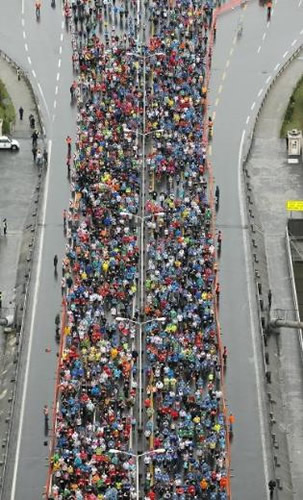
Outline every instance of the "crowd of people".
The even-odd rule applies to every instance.
[[[212,18],[212,5],[202,0],[146,1],[139,11],[136,1],[75,0],[64,6],[73,32],[73,63],[80,72],[71,92],[77,103],[77,136],[71,173],[71,199],[66,222],[66,254],[62,264],[62,291],[66,300],[66,317],[59,371],[59,403],[56,418],[56,438],[51,464],[52,472],[49,498],[77,500],[117,499],[176,500],[199,499],[226,500],[228,496],[227,438],[220,379],[222,370],[215,316],[216,248],[208,193],[206,148],[202,141],[206,114],[205,61]],[[138,452],[140,456],[140,477],[138,482]]]

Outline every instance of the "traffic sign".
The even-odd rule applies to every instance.
[[[286,203],[286,207],[288,211],[303,211],[303,200],[288,200]]]

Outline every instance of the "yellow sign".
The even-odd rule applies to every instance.
[[[286,207],[288,211],[303,211],[303,201],[301,200],[288,200],[286,203]]]

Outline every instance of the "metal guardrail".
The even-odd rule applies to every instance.
[[[291,284],[293,299],[295,307],[295,313],[296,319],[297,321],[301,321],[299,309],[298,299],[296,289],[295,281],[293,264],[292,259],[292,255],[288,227],[286,227],[286,245],[288,264],[291,281]],[[302,329],[298,329],[298,334],[301,351],[301,357],[303,360],[303,340]]]

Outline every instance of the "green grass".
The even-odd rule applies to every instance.
[[[10,97],[3,82],[0,79],[0,119],[3,119],[3,126],[2,130],[3,134],[9,134],[11,130],[11,126],[15,121],[16,115],[15,110]]]
[[[303,130],[303,75],[297,84],[295,89],[291,97],[286,111],[284,117],[283,123],[281,129],[280,136],[284,138],[287,134],[287,131],[294,129]]]

